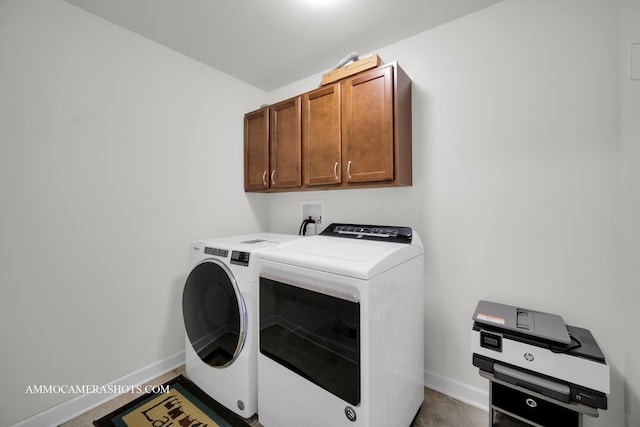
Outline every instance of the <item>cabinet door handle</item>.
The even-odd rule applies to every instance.
[[[534,399],[530,398],[527,398],[525,401],[528,406],[532,408],[536,408],[537,407],[537,403]]]
[[[347,174],[349,179],[353,178],[352,177],[350,170],[352,161],[350,160],[348,161],[347,170]]]
[[[276,171],[274,170],[276,169],[274,169],[271,174],[271,184],[274,185],[275,185],[275,183],[274,176]]]
[[[338,162],[335,162],[334,167],[334,171],[333,169],[335,180],[338,180],[339,178],[337,172]]]
[[[266,186],[267,186],[266,176],[267,172],[268,171],[264,171],[263,174],[262,178],[263,182],[263,185]]]

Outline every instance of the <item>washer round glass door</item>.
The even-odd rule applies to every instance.
[[[213,260],[207,260],[197,265],[188,276],[184,289],[182,304],[186,332],[192,346],[202,361],[213,367],[223,368],[233,363],[238,356],[244,345],[246,334],[247,314],[244,300],[240,294],[236,281],[227,267]]]

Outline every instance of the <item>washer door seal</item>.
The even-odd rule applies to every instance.
[[[244,345],[246,335],[247,313],[245,302],[241,295],[236,281],[231,272],[225,265],[211,259],[202,262],[193,268],[186,281],[183,293],[182,306],[186,332],[192,346],[202,361],[215,368],[223,368],[232,364],[239,355]]]

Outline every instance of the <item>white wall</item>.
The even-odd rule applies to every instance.
[[[3,291],[0,300],[0,373],[3,397],[0,401],[0,425],[6,426],[71,397],[59,394],[24,394],[28,385],[104,384],[184,350],[180,301],[189,243],[193,239],[258,231],[269,227],[264,198],[245,196],[242,181],[242,115],[262,103],[267,94],[59,0],[5,0],[0,3],[0,283]]]
[[[182,350],[182,323],[179,304],[189,239],[259,230],[297,233],[301,200],[323,199],[326,204],[325,220],[413,225],[425,243],[427,378],[445,378],[471,388],[487,389],[469,360],[470,317],[478,299],[486,298],[562,314],[567,322],[592,329],[613,369],[610,408],[597,419],[585,418],[585,426],[630,427],[640,424],[640,374],[634,328],[638,289],[640,146],[638,83],[622,79],[629,42],[638,41],[638,0],[510,0],[378,51],[385,61],[397,60],[413,80],[414,186],[405,188],[260,195],[242,192],[242,115],[268,100],[277,101],[318,86],[320,74],[266,94],[58,0],[0,0],[0,285],[1,375],[5,399],[0,404],[0,424],[8,425],[70,397],[58,395],[24,395],[29,384],[104,384]]]
[[[638,319],[638,301],[640,301],[640,263],[638,262],[640,253],[640,191],[640,80],[630,81],[629,76],[630,58],[629,54],[630,44],[640,42],[640,0],[623,0],[621,10],[621,27],[620,50],[621,61],[620,74],[621,114],[620,127],[621,131],[620,170],[621,185],[620,190],[621,199],[620,236],[620,251],[619,255],[621,276],[621,282],[623,286],[624,303],[621,307],[624,313],[625,325],[634,326]],[[624,382],[626,419],[626,426],[640,426],[640,356],[640,343],[637,332],[631,332],[627,329],[624,336],[625,342]],[[636,72],[640,72],[640,57],[635,57]]]
[[[385,61],[397,60],[413,80],[413,156],[414,184],[411,188],[279,194],[271,196],[271,231],[295,232],[299,224],[299,201],[324,199],[326,220],[413,225],[425,243],[426,379],[442,377],[485,390],[487,385],[471,364],[469,337],[473,310],[481,298],[562,314],[567,323],[591,329],[611,364],[610,408],[597,419],[585,418],[585,426],[624,426],[624,397],[626,341],[635,332],[623,317],[624,297],[617,272],[616,231],[618,206],[619,118],[619,3],[601,0],[509,0],[377,51]],[[272,93],[274,101],[314,88],[320,80],[318,75]],[[626,382],[636,406],[639,386]],[[637,157],[629,167],[638,166]]]

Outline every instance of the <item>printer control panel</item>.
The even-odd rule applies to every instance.
[[[502,352],[502,336],[498,334],[492,333],[485,331],[480,331],[480,346],[495,351]]]

